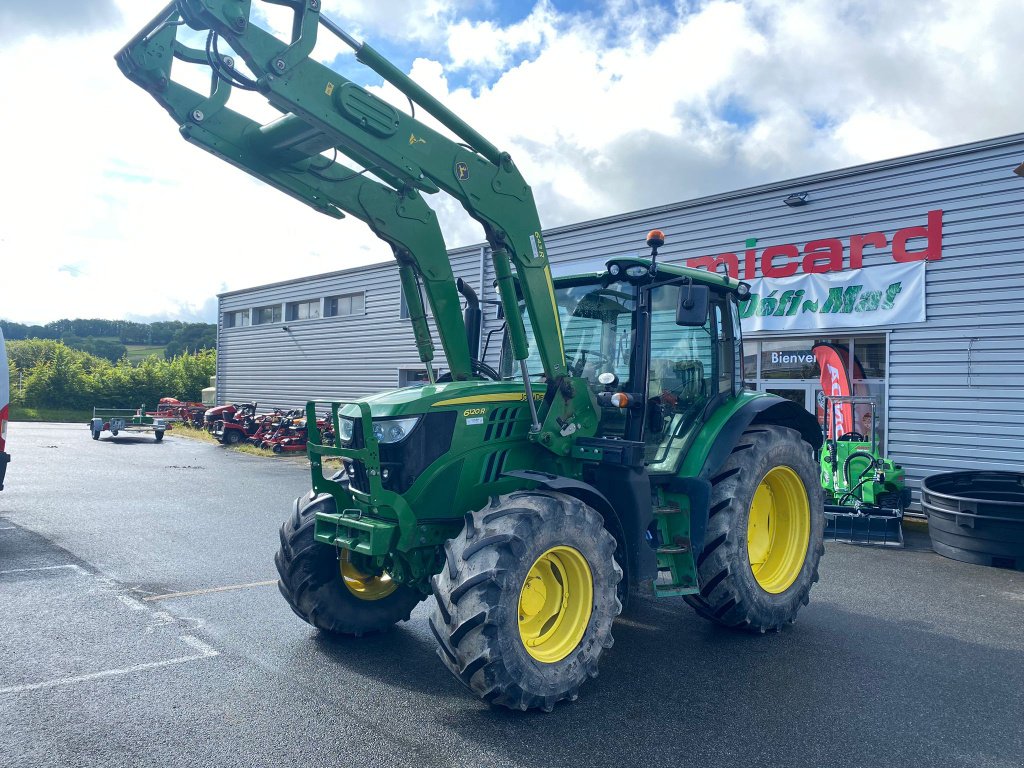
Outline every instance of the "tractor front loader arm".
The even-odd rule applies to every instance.
[[[421,282],[439,326],[458,328],[463,322],[456,284],[436,215],[417,191],[407,186],[398,191],[319,153],[331,148],[318,136],[300,135],[286,117],[264,125],[226,106],[234,88],[228,80],[213,73],[210,94],[203,95],[171,79],[173,60],[208,66],[212,54],[185,46],[176,37],[182,20],[175,4],[171,4],[117,56],[117,63],[126,76],[150,93],[179,125],[183,138],[324,214],[341,219],[346,211],[367,224],[377,236],[389,244],[399,264],[420,359],[429,367],[435,353],[418,290]],[[448,365],[455,381],[472,378],[470,350],[464,333],[441,334]]]
[[[532,438],[560,455],[570,454],[573,436],[593,435],[599,421],[585,384],[569,379],[548,259],[532,191],[508,154],[499,150],[370,47],[357,41],[320,14],[320,0],[265,0],[289,8],[295,13],[290,42],[281,40],[251,22],[252,0],[180,0],[167,8],[148,33],[139,35],[117,56],[126,75],[155,95],[166,107],[171,83],[162,61],[173,55],[198,63],[209,62],[216,82],[209,98],[192,93],[172,110],[187,138],[332,216],[342,207],[372,224],[380,209],[355,211],[324,195],[324,185],[307,183],[311,166],[319,183],[327,172],[323,151],[334,147],[396,191],[411,209],[414,190],[430,193],[443,191],[456,198],[483,228],[491,248],[514,356],[522,364],[529,401],[534,402],[524,362],[530,350],[512,279],[512,267],[532,325],[534,339],[548,384],[542,426],[535,420]],[[455,141],[380,99],[310,56],[322,24],[355,50],[357,60],[374,70],[458,137]],[[219,151],[216,142],[203,141],[213,115],[225,112],[227,79],[261,93],[284,116],[270,124],[237,126],[232,134],[249,154]],[[431,294],[431,279],[437,274],[450,281],[451,269],[445,253],[407,247],[408,258],[425,282],[432,307],[440,286]],[[207,51],[184,51],[175,41],[175,25],[183,23],[208,35]],[[446,351],[465,335],[464,323],[433,307]],[[244,61],[254,78],[242,76],[216,46],[222,38]],[[297,195],[293,168],[302,169],[305,188]]]

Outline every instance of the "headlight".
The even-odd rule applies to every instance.
[[[346,443],[351,442],[354,432],[354,420],[349,418],[339,418],[339,441]]]
[[[648,273],[648,267],[643,265],[635,265],[627,268],[626,271],[627,276],[634,278],[640,278],[646,276]]]
[[[379,443],[386,444],[396,443],[405,439],[418,423],[420,416],[410,418],[381,420],[374,421],[372,427],[374,436]]]

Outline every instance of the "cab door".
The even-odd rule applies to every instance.
[[[645,442],[645,460],[651,473],[675,472],[685,451],[716,399],[734,396],[739,378],[737,370],[740,346],[738,326],[727,295],[712,292],[707,321],[700,327],[681,327],[675,323],[680,291],[687,288],[678,284],[656,287],[651,292],[650,372],[647,389],[648,398],[644,438]]]

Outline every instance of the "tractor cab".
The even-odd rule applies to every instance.
[[[570,375],[586,382],[601,415],[597,438],[611,438],[642,444],[643,462],[651,473],[673,473],[716,403],[742,392],[742,345],[737,301],[747,286],[724,276],[678,266],[657,264],[656,258],[608,260],[604,271],[554,279],[554,295],[561,325],[566,367]],[[499,370],[502,380],[522,380],[520,370],[513,365],[510,342],[506,333]],[[546,382],[540,359],[535,353],[526,361],[528,374],[536,385]],[[522,311],[531,349],[535,349],[528,314]]]

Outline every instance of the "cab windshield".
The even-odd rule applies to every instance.
[[[586,378],[593,388],[598,386],[597,378],[600,373],[614,372],[622,383],[629,380],[631,368],[637,288],[625,282],[616,282],[604,287],[592,284],[556,288],[555,294],[563,336],[566,364],[571,376]],[[527,368],[532,379],[543,377],[543,367],[538,354],[528,313],[522,303],[520,307],[529,343],[530,355],[527,360]],[[501,369],[502,379],[522,380],[521,368],[514,364],[507,334],[502,347]]]
[[[734,394],[742,385],[741,339],[736,305],[725,292],[713,290],[706,321],[700,326],[679,326],[675,319],[681,291],[689,290],[686,284],[678,282],[641,288],[624,280],[605,285],[592,281],[585,284],[562,284],[555,292],[563,336],[566,365],[571,376],[583,378],[595,394],[607,388],[597,381],[600,373],[614,373],[617,380],[612,389],[644,397],[644,409],[632,413],[606,408],[602,409],[601,436],[624,436],[630,419],[642,419],[646,462],[651,472],[672,472],[701,424],[703,411],[715,397]],[[521,309],[530,347],[527,369],[534,382],[543,382],[543,369],[536,351],[528,313]],[[642,290],[648,292],[646,299],[650,314],[650,336],[637,345],[637,312]],[[520,366],[514,364],[507,335],[503,343],[500,371],[505,380],[521,380]],[[645,382],[633,381],[640,367],[635,352],[650,349],[649,373]]]

